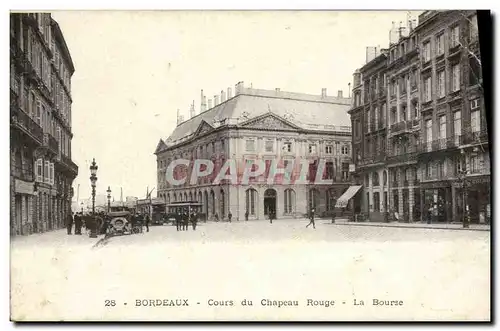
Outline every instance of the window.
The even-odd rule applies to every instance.
[[[417,88],[417,73],[416,71],[412,71],[412,73],[410,75],[410,79],[411,89],[414,90]]]
[[[349,153],[349,146],[345,145],[344,144],[341,148],[341,154],[344,155],[348,155]]]
[[[274,148],[274,141],[270,140],[266,140],[265,143],[265,152],[273,152]]]
[[[480,117],[480,111],[478,110],[472,110],[472,107],[471,109],[471,131],[474,132],[480,132],[481,128]]]
[[[479,172],[479,157],[477,156],[470,156],[470,169],[471,173],[475,173]]]
[[[309,153],[316,153],[316,145],[310,144],[309,147]]]
[[[452,66],[452,92],[456,92],[456,91],[460,90],[460,65],[458,64],[456,64]]]
[[[246,213],[247,211],[249,215],[255,215],[255,203],[257,200],[257,191],[254,189],[248,189],[246,192]]]
[[[469,18],[469,37],[471,41],[473,41],[477,40],[478,36],[478,28],[477,15],[474,15]]]
[[[284,212],[285,214],[289,214],[293,213],[293,209],[295,197],[295,192],[291,189],[286,189],[284,193]]]
[[[437,86],[438,98],[443,98],[445,95],[445,71],[443,70],[437,73]]]
[[[454,126],[454,134],[456,143],[458,144],[458,140],[462,130],[461,129],[461,111],[457,111],[453,113]]]
[[[406,89],[407,77],[408,76],[404,75],[400,78],[399,82],[400,86],[400,89],[401,93],[406,93]]]
[[[371,130],[370,126],[371,127],[370,123],[371,125],[371,111],[369,110],[367,110],[367,116],[366,114],[367,118],[366,116],[367,120],[366,119],[367,123],[367,132],[370,132]]]
[[[43,160],[41,159],[37,159],[36,162],[35,168],[36,174],[35,172],[36,177],[36,181],[39,182],[43,182]]]
[[[50,185],[54,185],[54,163],[49,163],[49,183]]]
[[[460,35],[459,27],[458,25],[452,28],[451,27],[450,36],[450,48],[453,48],[459,45],[459,41]]]
[[[326,162],[326,170],[325,168],[326,175],[325,179],[333,179],[334,177],[334,169],[333,162]]]
[[[349,178],[349,163],[344,162],[343,161],[341,165],[342,173],[342,179],[343,181],[347,181]]]
[[[432,178],[432,165],[430,162],[426,164],[425,172],[425,176],[427,180],[428,179]]]
[[[385,127],[386,117],[386,111],[387,107],[385,103],[383,105],[382,103],[381,112],[381,127]]]
[[[473,86],[478,84],[480,83],[481,75],[481,68],[478,62],[479,61],[478,59],[474,57],[470,57],[469,60],[469,86]]]
[[[445,115],[439,117],[439,139],[445,139],[446,137],[446,117]]]
[[[444,34],[442,33],[436,36],[436,55],[438,56],[444,54]]]
[[[44,182],[50,184],[50,173],[49,175],[50,170],[49,161],[45,161],[44,174]]]
[[[377,172],[373,172],[372,177],[372,186],[378,186],[380,185],[379,180],[379,176]]]
[[[225,151],[225,141],[223,140],[221,140],[221,152],[224,153]]]
[[[39,126],[42,127],[42,117],[41,102],[37,100],[36,103],[35,121],[36,121]]]
[[[285,152],[291,152],[292,150],[292,143],[290,142],[286,142],[285,141],[284,146],[283,148]]]
[[[430,41],[426,41],[428,42],[423,43],[423,61],[426,62],[430,61],[431,57]]]
[[[424,102],[428,102],[432,100],[432,82],[431,77],[427,77],[424,81]]]
[[[329,145],[325,146],[325,153],[328,154],[332,154],[333,152],[333,147],[332,145]]]
[[[255,150],[255,140],[246,140],[246,151],[249,151],[254,152]]]
[[[427,151],[429,151],[431,150],[432,142],[432,121],[430,118],[428,121],[427,119],[425,123],[426,127],[426,135],[427,147]]]

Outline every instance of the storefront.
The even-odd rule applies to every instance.
[[[470,223],[489,224],[491,219],[491,183],[489,175],[484,175],[482,176],[475,176],[466,179],[467,201],[469,208]]]

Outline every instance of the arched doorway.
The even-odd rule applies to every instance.
[[[220,193],[219,208],[220,206],[220,215],[222,221],[225,217],[225,194],[223,190],[221,190]]]
[[[203,210],[205,214],[206,218],[208,215],[208,206],[209,204],[208,195],[207,191],[204,191],[204,197]]]
[[[201,191],[199,192],[198,193],[198,197],[197,202],[202,203],[202,195]]]
[[[275,215],[277,215],[277,206],[276,202],[277,196],[276,190],[272,189],[267,189],[264,193],[264,213],[265,215],[269,215],[270,211],[274,212]]]
[[[215,215],[215,195],[212,189],[210,192],[210,208],[211,206],[210,210],[212,215]]]
[[[317,210],[319,195],[319,193],[317,189],[313,188],[309,190],[309,211],[311,211],[313,209]]]

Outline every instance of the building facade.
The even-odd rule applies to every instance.
[[[235,96],[230,89],[214,98],[213,108],[210,100],[206,108],[206,97],[202,94],[201,113],[179,124],[167,140],[160,140],[155,153],[157,157],[158,196],[166,202],[195,200],[203,203],[203,211],[209,219],[216,215],[225,220],[230,211],[235,219],[243,220],[247,211],[249,219],[266,219],[272,211],[278,218],[299,218],[314,208],[317,215],[323,215],[333,211],[335,201],[346,190],[350,183],[349,166],[351,162],[351,130],[347,113],[350,106],[350,98],[343,98],[341,90],[336,97],[328,96],[324,88],[321,95],[314,95],[247,88],[241,82],[236,85]],[[177,159],[211,159],[215,165],[215,175],[229,158],[239,164],[248,164],[260,159],[266,165],[264,174],[250,180],[248,184],[223,180],[217,184],[213,183],[214,176],[201,178],[192,186],[188,181],[182,186],[172,186],[166,179],[166,171],[171,162]],[[308,160],[307,183],[301,184],[291,181],[287,183],[278,178],[274,184],[268,184],[267,179],[273,159],[279,161],[278,167],[287,167],[291,164],[297,166],[303,160]],[[320,159],[326,160],[322,183],[313,184]],[[192,168],[181,169],[181,175],[190,178]],[[292,177],[298,173],[296,166]],[[238,167],[238,179],[242,174]]]
[[[11,114],[10,137],[10,149],[11,169],[10,173],[11,193],[10,215],[11,219],[11,235],[22,235],[52,230],[64,227],[66,217],[71,213],[72,183],[78,172],[78,167],[71,159],[71,140],[73,135],[71,128],[71,77],[75,71],[70,54],[59,26],[48,13],[24,13],[22,14],[10,14],[10,108]]]
[[[427,11],[419,16],[419,24],[409,24],[408,30],[403,33],[400,27],[398,38],[391,40],[389,48],[354,74],[354,104],[350,112],[353,125],[353,149],[357,180],[363,187],[362,210],[368,214],[373,213],[377,198],[374,192],[377,188],[373,179],[377,177],[372,169],[387,169],[387,177],[382,176],[382,181],[387,188],[388,206],[385,210],[396,212],[401,221],[434,221],[445,222],[462,219],[468,209],[472,222],[488,222],[490,217],[491,199],[489,144],[484,103],[476,11]],[[373,74],[369,69],[375,67],[376,75],[384,75],[385,100],[380,101],[388,104],[387,124],[387,148],[381,150],[377,162],[367,150],[377,150],[377,145],[367,138],[373,127],[375,119],[369,111],[373,109],[373,99],[366,85],[372,84]],[[378,215],[369,218],[376,219]]]

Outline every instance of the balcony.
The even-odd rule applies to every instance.
[[[418,127],[420,123],[418,118],[415,118],[415,119],[403,121],[396,123],[391,125],[391,134],[402,134],[407,133],[411,131],[416,127]]]
[[[464,136],[453,136],[448,138],[438,139],[428,142],[423,142],[419,143],[418,148],[419,153],[426,153],[458,148],[458,146],[463,145]]]
[[[49,150],[55,154],[58,154],[59,149],[59,145],[57,141],[53,136],[48,133],[44,133],[43,136],[43,143],[44,147],[48,148],[48,150]]]
[[[411,162],[416,161],[417,157],[417,152],[405,152],[407,153],[396,154],[392,154],[388,155],[387,160],[388,163],[398,163]]]
[[[72,173],[77,174],[78,174],[78,166],[72,161],[70,157],[64,156],[66,155],[61,154],[61,163],[65,165]]]
[[[25,113],[14,103],[11,107],[11,126],[19,129],[40,144],[42,144],[43,140],[44,140],[42,128]]]
[[[488,134],[487,130],[480,130],[482,131],[472,132],[467,132],[463,137],[463,144],[478,144],[487,143],[489,142],[488,138]]]

